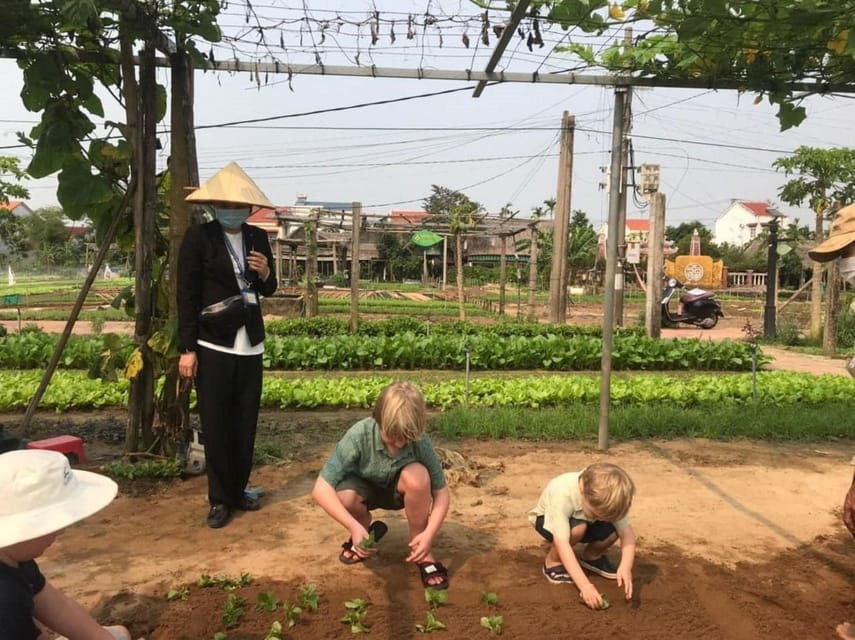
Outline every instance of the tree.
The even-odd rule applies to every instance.
[[[69,234],[65,224],[65,217],[63,211],[60,207],[44,207],[38,209],[24,220],[24,224],[30,244],[36,247],[50,246],[55,247],[60,246],[65,243],[68,238]]]
[[[569,227],[568,252],[569,282],[574,282],[574,276],[580,270],[587,270],[594,266],[598,241],[597,235],[585,212],[577,209],[573,211]]]
[[[815,241],[820,242],[824,236],[824,219],[845,204],[855,202],[855,150],[845,148],[823,149],[800,146],[792,156],[783,157],[774,161],[772,166],[783,171],[785,176],[792,178],[779,189],[781,200],[794,207],[807,203],[815,213]],[[823,265],[814,261],[811,300],[810,336],[818,338],[821,328],[821,282]],[[832,355],[836,349],[836,325],[828,322],[836,321],[837,311],[828,308],[824,345],[827,355]],[[836,280],[828,282],[828,287],[838,288],[839,284]],[[829,295],[829,299],[835,299],[837,295]]]
[[[477,214],[481,211],[481,206],[460,192],[436,185],[432,185],[432,193],[423,202],[423,208],[429,213],[430,219],[447,223],[450,231],[455,240],[455,259],[460,321],[466,319],[463,262],[463,234],[474,226]]]
[[[667,226],[665,232],[665,236],[673,242],[674,246],[677,250],[677,255],[688,255],[690,250],[691,240],[696,229],[699,235],[703,254],[716,258],[720,258],[720,252],[712,240],[712,233],[702,222],[695,220],[696,221],[685,222],[675,226]]]
[[[811,93],[822,94],[841,85],[850,86],[855,75],[855,38],[850,38],[855,0],[754,0],[623,0],[622,5],[604,0],[547,0],[540,4],[548,10],[547,19],[566,29],[601,34],[609,27],[637,22],[645,23],[644,35],[629,43],[617,38],[610,46],[572,43],[565,47],[581,57],[588,65],[645,77],[682,82],[686,85],[708,88],[724,87],[757,94],[757,102],[765,96],[777,109],[781,130],[800,124],[807,114],[800,103]],[[795,90],[793,84],[810,83]]]
[[[13,198],[25,199],[30,197],[27,189],[19,183],[28,177],[26,172],[19,167],[19,158],[0,156],[0,204],[6,204]]]
[[[395,233],[382,232],[378,234],[376,243],[378,259],[385,264],[389,280],[399,281],[405,278],[418,277],[421,267],[419,257],[402,244],[400,235]]]

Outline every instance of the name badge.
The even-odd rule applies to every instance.
[[[242,292],[245,304],[248,306],[256,306],[259,304],[259,300],[257,292],[251,289],[243,289]]]

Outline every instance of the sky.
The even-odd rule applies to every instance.
[[[260,83],[248,74],[196,73],[196,120],[200,178],[205,180],[230,161],[237,161],[276,205],[286,206],[302,193],[311,200],[361,202],[365,211],[385,215],[392,209],[419,209],[434,184],[462,191],[494,213],[507,204],[523,217],[556,193],[560,122],[565,109],[576,117],[571,208],[584,210],[596,227],[608,220],[608,194],[602,187],[609,162],[614,89],[580,85],[508,84],[488,86],[479,99],[472,97],[473,82],[295,75],[269,76]],[[799,127],[782,133],[769,102],[754,104],[754,95],[720,90],[635,89],[632,100],[634,164],[661,164],[661,191],[667,195],[667,225],[698,219],[710,228],[732,199],[770,201],[804,225],[811,217],[809,210],[781,204],[777,192],[787,179],[770,165],[802,145],[824,147],[855,146],[855,102],[845,97],[818,97],[807,100],[808,119]],[[219,22],[235,42],[213,46],[214,57],[286,61],[294,64],[314,62],[316,54],[328,65],[368,64],[403,68],[482,69],[497,40],[492,33],[489,48],[480,42],[481,17],[478,9],[468,2],[393,0],[308,1],[265,0],[267,5],[255,3],[250,16],[241,2],[231,2]],[[0,155],[14,155],[29,163],[29,149],[18,147],[16,131],[28,130],[38,119],[21,105],[22,74],[13,60],[0,60],[0,84],[5,90],[0,106]],[[546,46],[528,51],[524,40],[515,37],[497,69],[553,74],[574,65],[569,55],[554,51],[554,44],[587,37],[539,23]],[[54,178],[28,182],[31,208],[56,205]],[[378,43],[372,47],[368,17],[373,6],[382,12]],[[158,129],[162,145],[157,168],[165,166],[169,145],[168,119]],[[121,118],[122,110],[103,94],[108,118]],[[416,96],[425,96],[389,104],[349,108],[355,105]],[[647,211],[630,201],[628,217],[647,217]],[[406,39],[409,12],[417,18],[413,40]],[[501,23],[507,13],[492,12],[492,25]],[[423,27],[425,13],[437,17],[436,23]],[[158,81],[168,85],[168,71],[158,70]],[[228,126],[224,124],[265,118],[269,121]],[[303,113],[334,108],[339,111],[309,115]],[[261,31],[270,47],[257,45]],[[461,45],[465,32],[471,48]],[[447,95],[425,95],[455,89]],[[534,30],[530,19],[523,30]]]

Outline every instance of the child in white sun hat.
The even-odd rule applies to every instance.
[[[36,561],[67,527],[106,507],[116,496],[118,488],[115,482],[99,474],[71,469],[65,456],[54,451],[32,450],[17,450],[0,455],[0,638],[11,640],[44,640],[53,637],[47,630],[66,636],[67,640],[132,640],[128,630],[120,626],[106,628],[99,625],[83,607],[52,586],[41,573]]]

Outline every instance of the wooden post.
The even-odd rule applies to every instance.
[[[549,321],[553,323],[564,323],[566,318],[566,296],[567,246],[572,185],[573,147],[575,124],[575,117],[564,111],[562,119],[562,130],[559,163],[557,196],[556,200],[553,239],[553,250],[550,280],[549,311]]]
[[[529,317],[535,317],[537,283],[538,269],[537,271],[538,248],[538,235],[537,222],[534,222],[530,228],[531,241],[530,242],[529,265],[528,292],[528,313]]]
[[[840,299],[840,288],[839,284],[840,276],[838,260],[835,260],[828,263],[826,275],[826,312],[823,336],[823,352],[825,356],[830,357],[836,356],[837,342],[837,325],[839,313]]]
[[[352,334],[356,334],[358,330],[359,320],[359,305],[360,251],[361,215],[361,202],[352,202],[352,209],[351,259],[351,303],[350,330]]]
[[[444,234],[443,239],[443,254],[442,277],[442,290],[444,291],[447,286],[447,270],[448,240],[448,236]]]
[[[650,219],[648,239],[647,277],[645,317],[646,330],[648,337],[657,338],[661,337],[661,321],[662,275],[664,264],[665,195],[657,192],[650,194]]]
[[[499,315],[505,315],[506,295],[506,283],[507,261],[507,236],[503,234],[500,237],[501,246],[500,251],[500,263],[499,286]]]
[[[306,248],[307,252],[306,259],[306,294],[305,315],[309,318],[317,316],[318,312],[318,294],[317,285],[318,269],[317,216],[315,219],[311,220],[306,223]]]

